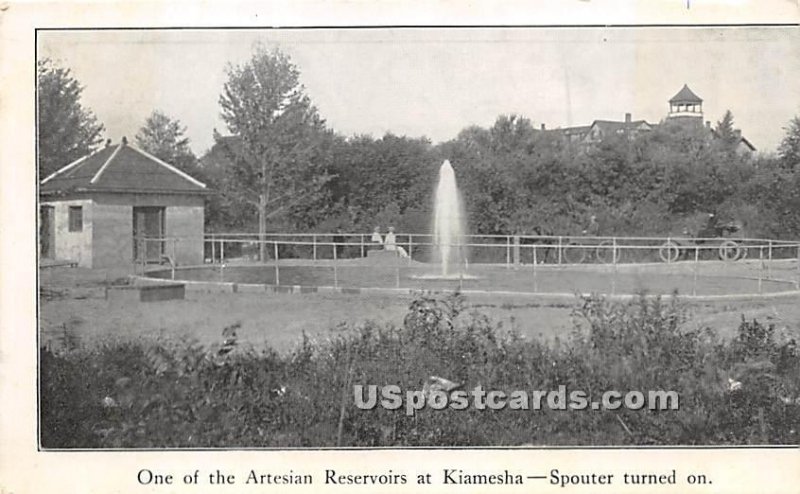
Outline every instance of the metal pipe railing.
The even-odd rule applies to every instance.
[[[549,269],[569,269],[577,263],[592,263],[608,277],[606,286],[612,295],[618,293],[629,266],[655,261],[669,268],[668,273],[686,276],[686,288],[693,295],[700,295],[702,278],[719,269],[720,263],[707,264],[706,260],[730,257],[730,262],[750,256],[750,260],[740,264],[737,276],[749,276],[759,295],[770,289],[768,282],[782,282],[800,289],[800,241],[719,237],[707,240],[685,237],[648,237],[646,242],[640,237],[532,236],[519,235],[489,236],[471,235],[449,246],[468,253],[460,272],[469,266],[500,266],[522,268],[532,265],[531,280],[525,289],[538,293]],[[261,251],[262,244],[272,253],[275,284],[281,285],[281,267],[289,264],[317,266],[332,270],[334,287],[353,282],[346,279],[350,268],[375,269],[372,265],[344,264],[344,258],[357,256],[366,257],[369,251],[366,234],[337,233],[269,234],[260,239],[252,234],[209,234],[202,237],[135,237],[135,252],[143,274],[148,264],[168,262],[173,280],[184,247],[200,241],[208,247],[212,263],[219,263],[219,279],[224,282],[226,268],[243,256]],[[407,280],[403,273],[430,268],[426,261],[434,262],[434,251],[438,246],[429,234],[408,234],[395,244],[398,249],[401,244],[407,247],[408,263],[394,265],[394,286],[399,287]],[[464,278],[458,278],[459,287],[464,285]],[[155,260],[154,252],[162,253]],[[262,264],[269,259],[257,259]],[[539,271],[547,263],[548,269]]]

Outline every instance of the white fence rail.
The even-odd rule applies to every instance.
[[[691,278],[691,294],[697,294],[702,284],[697,281],[707,275],[708,266],[713,265],[716,271],[753,282],[753,293],[768,291],[770,281],[783,283],[800,290],[800,241],[727,237],[711,238],[674,237],[614,237],[507,235],[470,235],[460,244],[452,246],[466,251],[466,258],[460,271],[488,267],[499,267],[530,272],[532,286],[525,284],[535,292],[546,288],[546,272],[561,269],[585,269],[605,273],[610,285],[610,292],[615,292],[619,281],[624,280],[626,268],[645,265],[675,265],[683,275]],[[217,267],[220,281],[225,281],[225,269],[236,265],[259,264],[271,267],[271,282],[280,286],[282,266],[288,273],[288,265],[330,270],[327,281],[337,286],[346,281],[340,274],[379,269],[372,265],[358,263],[357,259],[368,258],[371,250],[385,250],[386,246],[370,242],[372,234],[335,232],[330,233],[274,234],[263,235],[243,233],[205,235],[203,239],[205,264]],[[391,285],[396,286],[424,271],[435,269],[437,246],[433,244],[433,236],[425,234],[396,234],[396,247],[403,256],[392,268],[394,272]],[[140,252],[161,252],[157,259],[140,259],[142,273],[155,264],[169,265],[171,278],[175,278],[175,270],[186,267],[176,255],[176,243],[200,239],[166,238],[138,238]],[[260,259],[261,245],[265,246],[266,258]],[[158,248],[147,248],[152,243],[156,243]]]

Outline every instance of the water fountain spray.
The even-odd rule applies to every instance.
[[[440,168],[438,185],[435,196],[433,240],[436,256],[441,265],[441,275],[445,277],[453,273],[455,268],[461,268],[465,260],[464,235],[465,230],[463,208],[455,177],[454,171],[449,161],[445,160]]]

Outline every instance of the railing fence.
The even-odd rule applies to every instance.
[[[691,294],[697,295],[704,262],[712,260],[723,261],[722,266],[747,265],[747,275],[756,281],[757,293],[764,293],[767,282],[778,281],[791,283],[800,290],[800,242],[769,239],[660,237],[592,237],[582,236],[472,235],[465,237],[464,242],[449,246],[467,253],[459,270],[469,271],[471,266],[500,266],[510,270],[530,270],[529,288],[538,293],[542,280],[539,271],[593,264],[609,276],[609,293],[618,292],[618,278],[623,267],[651,264],[691,266]],[[321,265],[331,269],[334,287],[340,285],[342,269],[365,269],[371,266],[354,266],[351,260],[370,257],[374,250],[393,250],[404,258],[402,263],[408,272],[437,263],[436,250],[441,247],[433,243],[433,236],[424,234],[397,234],[395,244],[387,246],[370,242],[371,234],[337,232],[304,234],[207,234],[202,239],[204,264],[218,266],[219,280],[224,282],[226,265],[235,264],[272,264],[275,284],[281,285],[281,268],[287,263],[312,266]],[[179,242],[200,242],[198,238],[176,237],[140,237],[135,239],[138,264],[142,273],[158,265],[169,264],[172,278],[179,267],[186,267],[180,258]],[[403,275],[400,262],[393,267],[393,285],[400,288]],[[786,269],[785,262],[794,263],[794,270]],[[261,259],[261,252],[267,252],[267,258]]]

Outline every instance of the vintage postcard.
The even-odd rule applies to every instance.
[[[241,4],[241,10],[176,3],[5,5],[2,34],[15,48],[3,51],[2,344],[3,423],[1,492],[245,492],[251,490],[282,492],[792,492],[798,481],[800,422],[800,52],[797,4],[726,2],[574,2],[504,7],[485,17],[482,5],[389,6],[395,17],[380,16],[372,5]]]

